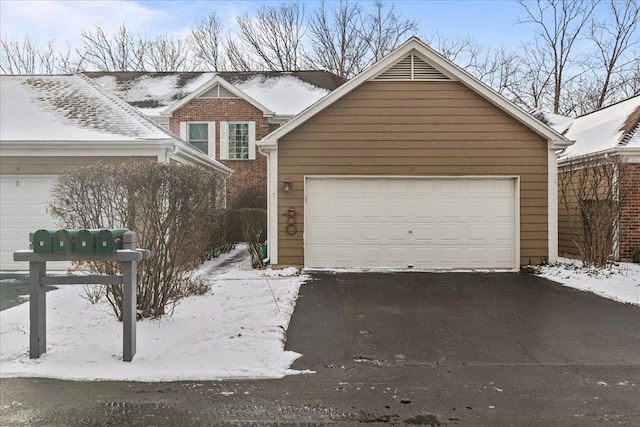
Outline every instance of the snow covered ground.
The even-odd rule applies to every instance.
[[[0,377],[29,376],[81,380],[159,381],[276,378],[300,372],[289,369],[291,363],[301,355],[284,350],[284,339],[300,285],[309,277],[296,275],[296,269],[258,271],[250,268],[245,246],[238,246],[233,252],[203,265],[199,273],[213,282],[211,292],[204,296],[191,297],[181,301],[173,316],[157,320],[139,321],[137,325],[137,353],[131,363],[122,362],[122,324],[116,320],[106,302],[93,305],[83,298],[83,289],[79,286],[64,286],[47,294],[47,352],[39,359],[29,359],[29,304],[24,304],[0,312]],[[557,265],[540,267],[539,276],[618,301],[640,306],[640,265],[621,263],[606,270],[583,269],[578,261],[562,258]]]
[[[565,258],[559,258],[559,262],[554,265],[540,267],[539,276],[558,282],[566,286],[594,293],[606,298],[621,302],[640,306],[640,265],[628,263],[618,263],[607,269],[583,268],[581,261]]]
[[[295,275],[297,270],[271,271],[251,270],[249,259],[239,254],[247,248],[239,245],[232,253],[206,263],[200,270],[202,276],[210,279],[213,284],[210,294],[183,299],[176,308],[173,316],[157,320],[145,320],[137,322],[137,353],[131,363],[122,362],[122,324],[115,319],[106,301],[93,305],[83,298],[83,288],[79,286],[62,286],[57,290],[47,293],[47,352],[38,359],[29,359],[29,304],[24,304],[0,312],[0,377],[29,376],[77,380],[171,381],[180,380],[204,380],[254,378],[277,378],[298,372],[289,369],[292,362],[301,355],[284,350],[284,339],[300,285],[307,277]],[[222,274],[216,266],[230,259],[245,259],[226,267],[229,271]]]

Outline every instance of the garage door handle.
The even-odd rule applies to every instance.
[[[409,230],[408,233],[411,234],[414,232],[411,230]]]

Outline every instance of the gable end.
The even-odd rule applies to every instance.
[[[213,87],[209,90],[202,94],[199,98],[230,98],[235,99],[239,98],[230,91],[218,84]]]

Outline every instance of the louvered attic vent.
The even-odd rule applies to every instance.
[[[373,80],[380,81],[386,81],[393,80],[398,81],[415,80],[424,81],[439,80],[439,81],[451,79],[425,62],[420,58],[413,54],[411,54],[378,76]]]
[[[202,98],[237,98],[235,95],[220,85],[215,85],[214,87],[200,96]]]

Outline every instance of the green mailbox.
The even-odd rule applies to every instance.
[[[96,252],[96,242],[97,236],[100,230],[84,229],[78,231],[76,235],[75,242],[75,252],[80,253],[87,254]]]
[[[98,231],[96,238],[96,253],[101,254],[110,253],[114,253],[119,249],[123,249],[123,239],[124,233],[129,232],[129,229],[106,229]]]
[[[39,229],[33,234],[32,241],[33,251],[36,253],[52,253],[53,251],[52,247],[53,235],[55,232],[43,229]]]
[[[75,250],[74,246],[74,242],[77,232],[78,231],[72,230],[61,229],[56,231],[53,236],[53,253],[71,253]]]

